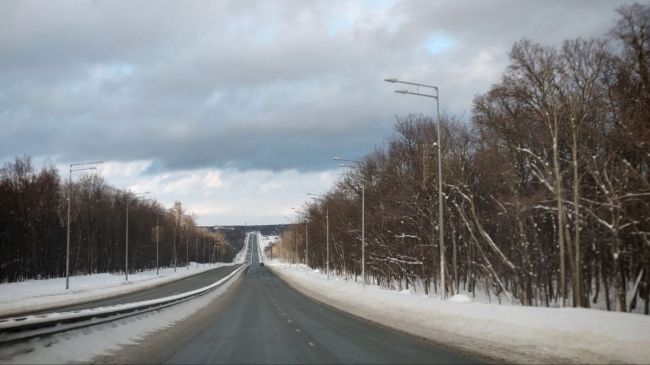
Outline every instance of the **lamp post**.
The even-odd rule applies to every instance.
[[[297,210],[296,208],[292,208],[297,214],[301,214],[304,215],[305,219],[305,263],[307,267],[309,267],[308,262],[308,224],[307,213],[303,211]],[[296,258],[298,259],[297,241],[296,244]]]
[[[156,215],[156,274],[158,277],[159,273],[159,232],[160,228],[159,223],[159,217],[164,213],[158,212]]]
[[[104,162],[102,161],[96,161],[94,162],[78,163],[74,163],[69,165],[69,181],[67,203],[67,229],[66,252],[66,290],[69,289],[69,277],[70,269],[69,271],[70,251],[70,237],[71,215],[71,202],[72,186],[71,184],[72,172],[84,171],[89,170],[95,170],[98,168],[94,166],[90,167],[80,167],[83,166],[101,164]],[[76,168],[75,166],[80,166]]]
[[[362,209],[361,217],[362,219],[361,225],[362,239],[361,237],[362,245],[362,256],[361,261],[362,265],[362,280],[364,288],[366,284],[365,267],[365,188],[364,184],[361,184]],[[353,163],[358,167],[361,163],[360,161],[343,159],[339,157],[334,157],[333,160],[339,161],[343,161]],[[341,167],[353,168],[355,167],[350,165],[344,164],[337,164]]]
[[[438,157],[438,178],[439,222],[440,259],[440,285],[442,292],[442,299],[446,299],[445,274],[445,262],[444,231],[443,202],[441,158],[440,116],[439,105],[439,88],[436,86],[406,81],[399,80],[395,78],[388,78],[383,81],[417,87],[415,91],[411,91],[407,89],[395,90],[396,93],[408,95],[414,95],[436,99],[436,117],[437,121],[436,126]],[[426,90],[430,90],[434,93],[426,93]],[[425,90],[421,92],[421,88]]]
[[[126,225],[125,230],[126,234],[125,245],[125,281],[128,281],[128,274],[129,270],[128,266],[128,262],[129,254],[128,256],[129,248],[129,231],[128,227],[129,217],[129,206],[130,202],[129,195],[130,192],[126,192]],[[141,192],[139,193],[131,193],[133,196],[149,194],[149,192]]]
[[[187,229],[186,227],[186,268],[188,271],[190,266],[189,257],[189,221],[186,225]],[[189,215],[192,216],[192,214],[190,211]]]
[[[328,205],[326,201],[326,265],[327,279],[329,280],[330,273],[329,266],[329,214]],[[325,199],[322,195],[307,193],[307,195],[309,195],[317,197],[321,199]]]

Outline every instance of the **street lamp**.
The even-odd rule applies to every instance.
[[[129,273],[128,264],[128,244],[129,234],[128,225],[129,217],[128,219],[129,213],[129,205],[130,203],[129,194],[132,194],[133,196],[149,194],[149,192],[132,193],[128,192],[127,192],[125,196],[126,202],[126,225],[125,232],[126,230],[125,250],[125,281],[128,281],[128,271]]]
[[[156,213],[156,274],[158,277],[159,273],[159,229],[160,231],[159,220],[160,216],[164,215],[164,213],[163,212],[160,212]]]
[[[441,155],[440,119],[439,102],[439,88],[436,86],[399,80],[395,78],[388,78],[383,81],[406,85],[415,86],[417,90],[413,91],[407,89],[403,90],[395,90],[395,92],[401,94],[421,96],[436,99],[436,116],[437,120],[436,127],[437,138],[438,158],[438,178],[439,218],[440,263],[440,284],[442,292],[442,298],[446,299],[445,274],[445,260],[444,233],[443,200],[442,182]],[[427,93],[426,90],[432,90],[431,94]],[[424,92],[420,90],[424,88]]]
[[[362,208],[362,221],[361,226],[362,236],[361,241],[362,239],[362,279],[364,288],[366,284],[365,267],[365,188],[364,184],[361,184]],[[353,163],[358,166],[362,163],[360,161],[343,159],[339,157],[334,157],[333,160],[339,161],[343,161]],[[353,168],[355,167],[350,165],[344,164],[337,164],[341,167]]]
[[[327,202],[326,203],[326,265],[327,279],[329,280],[330,273],[329,266],[330,262],[329,255],[329,210]],[[306,194],[312,196],[322,199],[324,199],[325,198],[321,195],[309,193]]]
[[[70,218],[71,204],[72,184],[71,182],[72,172],[84,171],[89,170],[94,170],[98,169],[94,166],[90,167],[81,167],[82,166],[101,164],[104,162],[102,161],[96,161],[94,162],[78,163],[74,163],[69,165],[69,184],[68,188],[67,221],[67,232],[66,255],[66,290],[69,289],[69,278],[70,242],[70,236],[71,216]],[[76,166],[80,166],[80,167],[74,168]]]
[[[190,266],[189,259],[189,223],[185,226],[187,226],[186,231],[186,268],[188,271]],[[192,213],[190,210],[189,215],[190,219],[192,217]]]
[[[304,215],[305,219],[305,263],[307,267],[309,267],[308,260],[308,226],[307,213],[303,211],[298,210],[295,208],[291,208],[298,214],[300,214]],[[297,243],[296,241],[296,258],[298,258]]]

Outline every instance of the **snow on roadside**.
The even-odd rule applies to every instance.
[[[168,267],[159,269],[158,277],[155,270],[134,273],[129,275],[129,282],[125,281],[124,274],[115,274],[105,273],[70,277],[70,290],[65,290],[65,278],[59,278],[0,284],[0,318],[26,312],[44,310],[61,306],[93,301],[146,289],[210,270],[215,268],[243,263],[248,245],[246,244],[231,263],[197,264],[193,262],[188,266],[183,266],[176,269]]]
[[[338,278],[327,279],[325,274],[302,265],[285,264],[274,261],[267,263],[277,274],[295,288],[313,298],[360,317],[421,337],[475,354],[510,362],[541,363],[647,363],[650,359],[650,317],[636,314],[603,311],[590,309],[531,307],[491,304],[472,302],[470,298],[462,295],[446,301],[420,295],[406,295],[400,292],[369,285],[364,289],[360,282],[348,281]]]
[[[259,247],[261,252],[264,253],[265,248],[272,243],[278,240],[280,236],[272,236],[258,235],[258,239]]]
[[[245,262],[248,251],[249,246],[250,234],[247,234],[247,235],[244,241],[244,245],[242,248],[233,259],[233,264],[241,264]]]
[[[214,290],[200,297],[167,308],[90,327],[71,331],[0,348],[0,363],[24,364],[83,363],[92,363],[97,356],[107,356],[125,346],[135,344],[154,332],[170,327],[195,313],[228,290],[235,280],[233,278]],[[241,270],[234,277],[242,275],[246,270]]]

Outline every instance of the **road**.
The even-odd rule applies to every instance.
[[[197,321],[203,328],[197,329],[163,361],[170,364],[189,363],[464,363],[477,363],[477,360],[457,354],[426,341],[387,329],[330,308],[308,298],[287,285],[267,268],[259,266],[257,249],[253,247],[252,265],[237,288],[233,298],[228,304],[220,307],[204,321]],[[152,345],[144,343],[143,347],[156,348]],[[177,343],[183,339],[174,336]]]

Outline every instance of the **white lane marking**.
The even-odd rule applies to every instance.
[[[292,320],[288,319],[290,320],[287,320],[288,323],[292,323]]]
[[[295,328],[296,332],[300,333],[302,331],[300,329],[296,329]]]
[[[314,345],[315,347],[315,344],[311,342],[308,342],[309,345],[313,347]]]

